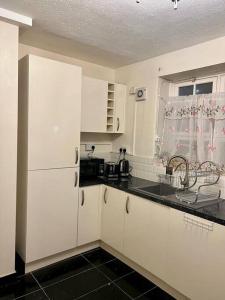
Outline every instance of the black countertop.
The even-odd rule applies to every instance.
[[[80,187],[84,187],[101,184],[104,184],[111,187],[116,188],[120,190],[143,198],[148,199],[157,203],[168,206],[173,208],[208,220],[225,226],[225,200],[221,199],[220,204],[216,203],[205,207],[199,207],[195,205],[191,205],[181,202],[177,199],[176,199],[175,195],[169,196],[148,195],[134,189],[138,187],[142,187],[154,184],[155,182],[135,177],[132,177],[127,180],[122,181],[120,180],[109,180],[105,178],[99,178],[84,180],[80,180]]]

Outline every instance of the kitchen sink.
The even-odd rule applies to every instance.
[[[132,188],[135,190],[145,194],[151,194],[161,196],[166,196],[175,194],[176,190],[177,189],[169,185],[161,183],[157,184],[143,187],[138,187]]]

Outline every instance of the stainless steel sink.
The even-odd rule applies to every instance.
[[[176,188],[173,187],[169,185],[161,183],[157,184],[143,187],[138,187],[132,188],[132,189],[140,192],[146,194],[162,196],[166,196],[175,194]]]
[[[190,203],[183,202],[179,200],[176,194],[177,190],[175,187],[162,183],[155,183],[150,185],[142,187],[136,187],[130,188],[133,190],[145,195],[154,196],[158,196],[162,197],[162,199],[187,207],[195,209],[200,209],[209,206],[221,203],[223,199],[215,200],[207,199],[204,202]]]

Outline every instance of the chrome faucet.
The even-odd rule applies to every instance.
[[[166,168],[166,174],[172,175],[173,173],[173,167],[170,166],[172,160],[177,159],[175,158],[179,158],[183,160],[185,165],[185,176],[183,180],[180,176],[180,181],[181,185],[183,185],[186,190],[189,186],[189,165],[188,161],[184,156],[180,155],[175,155],[173,156],[168,160]]]

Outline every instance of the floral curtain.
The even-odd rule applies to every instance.
[[[202,162],[207,160],[211,160],[220,165],[223,169],[225,165],[225,93],[214,94],[170,97],[166,100],[165,110],[164,125],[161,148],[161,153],[166,153],[171,156],[172,155],[178,154],[186,156],[191,162]]]

